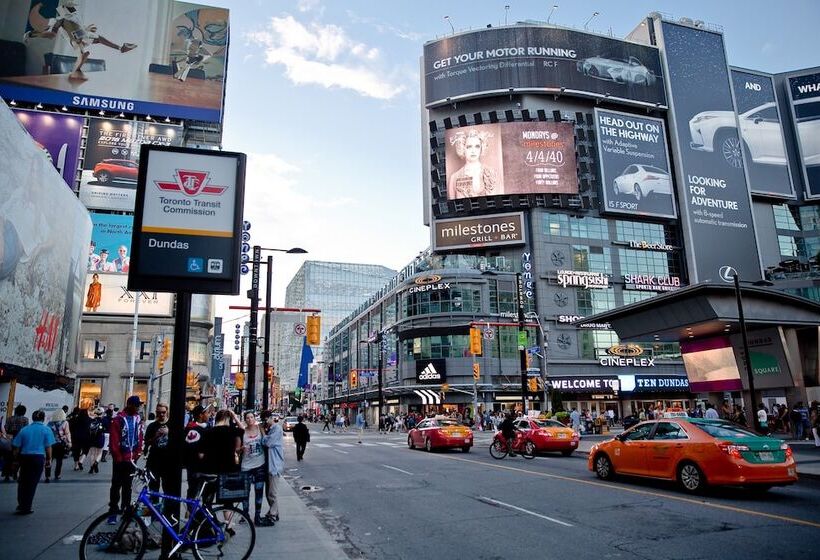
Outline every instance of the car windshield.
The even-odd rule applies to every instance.
[[[695,423],[694,425],[708,434],[716,438],[732,438],[757,437],[757,434],[735,425],[727,422],[721,423]]]
[[[295,417],[288,417],[284,420],[287,422],[291,422],[293,423],[297,422],[297,418]]]
[[[559,422],[554,420],[536,420],[534,421],[539,428],[564,428],[565,426]]]
[[[447,419],[437,419],[436,421],[440,427],[457,426],[461,426],[461,424],[455,420]]]

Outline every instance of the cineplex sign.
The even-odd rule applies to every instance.
[[[434,231],[434,246],[435,250],[507,245],[519,245],[525,243],[524,224],[523,212],[517,213],[499,214],[488,216],[439,220],[435,222]]]

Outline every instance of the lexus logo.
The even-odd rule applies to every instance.
[[[735,275],[737,275],[737,271],[732,267],[728,265],[725,265],[719,268],[719,275],[721,279],[725,282],[729,283],[733,283]]]

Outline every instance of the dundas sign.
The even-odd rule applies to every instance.
[[[438,250],[521,244],[525,243],[523,212],[472,218],[462,218],[439,220],[435,222],[434,231],[434,249]]]
[[[563,287],[573,286],[587,288],[598,288],[605,289],[609,287],[609,278],[606,274],[594,272],[575,271],[565,270],[557,270],[557,282]]]

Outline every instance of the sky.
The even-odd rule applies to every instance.
[[[599,12],[587,29],[623,38],[651,11],[703,21],[723,26],[730,65],[774,73],[820,65],[820,4],[817,0],[783,1],[687,1],[599,0],[495,2],[486,1],[378,0],[203,0],[205,4],[230,8],[231,29],[224,120],[223,149],[248,153],[245,218],[251,222],[252,244],[281,249],[300,247],[308,251],[306,255],[273,253],[272,305],[283,306],[287,284],[305,260],[369,263],[400,269],[429,245],[429,230],[422,222],[421,121],[419,86],[419,59],[425,42],[456,32],[529,20],[545,21],[552,10],[551,23],[581,29],[594,12]],[[227,309],[229,305],[248,305],[249,274],[243,278],[241,296],[217,298],[217,314],[227,322],[224,332],[230,335],[233,320],[244,320],[247,312]]]

